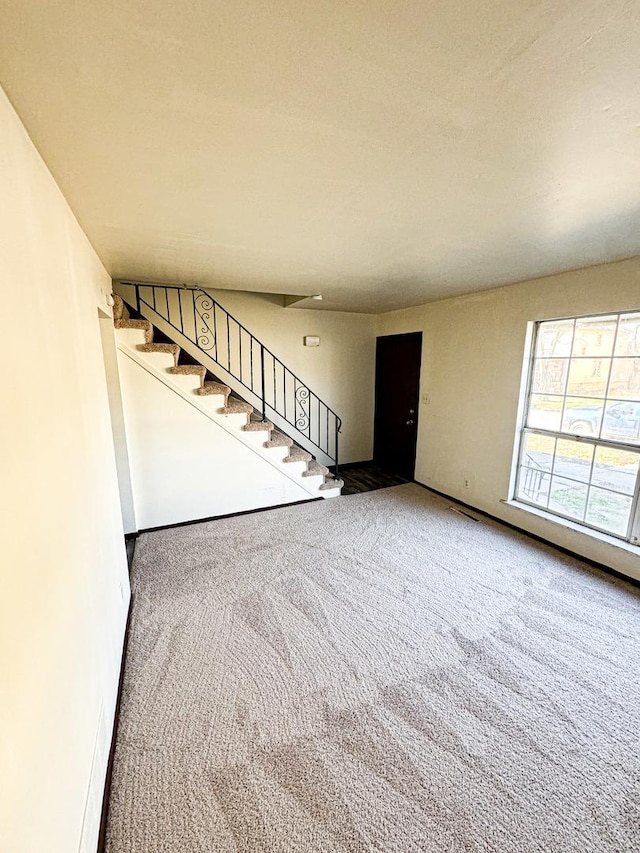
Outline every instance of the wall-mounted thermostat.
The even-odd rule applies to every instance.
[[[318,347],[320,344],[320,336],[304,336],[304,345],[308,347]]]

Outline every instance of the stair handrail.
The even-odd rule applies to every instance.
[[[261,400],[261,419],[266,421],[268,409],[275,413],[333,461],[336,478],[339,470],[339,437],[343,420],[296,374],[249,330],[218,302],[212,294],[200,288],[182,285],[124,281],[119,283],[126,287],[133,287],[135,292],[135,310],[142,315],[141,306],[145,306],[161,317],[165,322],[183,335],[244,387]],[[226,322],[226,366],[219,358],[217,317],[219,311]],[[239,348],[239,372],[232,370],[230,321],[237,325]],[[190,336],[186,331],[183,298],[183,293],[190,293],[192,299],[194,335]],[[242,332],[248,337],[250,368],[250,385],[243,378]],[[169,291],[176,291],[180,325],[172,321],[169,297]],[[272,361],[272,387],[271,404],[267,399],[267,388],[265,356]],[[293,420],[287,415],[287,376],[293,383]],[[317,401],[318,427],[313,438],[311,411],[313,400]],[[259,382],[256,389],[254,378],[257,368],[254,362],[254,343],[259,349]],[[282,406],[278,407],[278,368],[282,371],[283,393],[281,397]],[[156,291],[164,291],[166,313],[160,312]],[[151,290],[152,302],[148,301],[141,292],[146,288]],[[196,314],[203,325],[198,333]],[[326,426],[323,436],[321,413]],[[213,315],[213,328],[208,324]]]

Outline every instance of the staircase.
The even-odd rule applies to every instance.
[[[221,315],[214,314],[213,328],[208,327],[206,311],[199,311],[196,300],[201,293],[200,305],[208,306],[214,300],[202,291],[187,291],[193,300],[193,321],[190,335],[184,293],[179,289],[161,285],[119,285],[120,294],[115,292],[113,313],[119,348],[126,350],[159,378],[215,420],[255,449],[313,497],[329,498],[339,496],[343,483],[330,469],[337,473],[339,418],[295,377],[292,385],[282,370],[277,374],[275,357],[252,336],[248,345],[252,358],[255,352],[259,353],[259,363],[249,362],[242,352],[242,336],[239,341],[239,366],[234,364],[231,331],[236,320],[226,313],[224,342],[220,340],[217,326]],[[182,328],[171,323],[172,307],[179,310]],[[268,368],[273,381],[268,401],[267,372]],[[209,353],[200,347],[199,342],[213,343]],[[167,296],[161,307],[156,288]],[[258,410],[245,396],[257,398]],[[296,422],[289,423],[288,413],[293,413]],[[157,342],[154,337],[166,338],[169,342]],[[241,379],[250,377],[253,388]],[[220,380],[229,376],[230,385]],[[238,324],[244,335],[251,334]],[[221,365],[214,355],[223,356]],[[132,318],[130,307],[138,316]],[[298,443],[288,433],[296,435]],[[216,303],[219,311],[225,311]]]

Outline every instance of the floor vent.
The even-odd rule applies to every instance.
[[[450,506],[450,510],[456,513],[464,516],[475,522],[479,522],[479,519],[473,516],[464,510],[454,506]]]

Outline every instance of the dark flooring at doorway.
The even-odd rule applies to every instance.
[[[136,540],[136,536],[125,536],[125,545],[126,549],[129,572],[130,574],[131,571],[135,549]]]
[[[408,483],[409,479],[385,471],[373,462],[369,461],[341,467],[339,476],[344,482],[341,495],[350,495]]]

